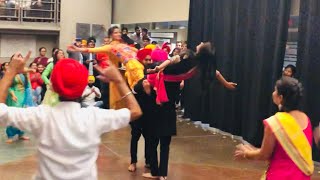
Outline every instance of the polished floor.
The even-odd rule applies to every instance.
[[[205,131],[191,123],[187,121],[178,120],[177,124],[178,130],[178,136],[173,138],[170,153],[170,159],[168,179],[173,180],[250,180],[259,179],[267,165],[263,162],[234,161],[233,156],[234,147],[240,142],[231,139],[230,137],[219,134],[214,134],[209,131]],[[144,167],[143,149],[144,143],[142,137],[139,143],[138,161],[138,170],[134,173],[127,172],[128,163],[130,162],[129,155],[130,129],[129,127],[104,135],[102,138],[99,157],[97,161],[99,174],[99,179],[104,180],[142,180],[141,174],[147,171]],[[23,180],[30,179],[36,170],[37,164],[35,153],[36,151],[35,146],[36,142],[32,140],[27,142],[20,141],[10,145],[4,143],[6,138],[4,133],[4,129],[0,127],[0,180]],[[320,179],[318,172],[318,167],[312,179]]]

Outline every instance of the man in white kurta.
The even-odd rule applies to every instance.
[[[130,120],[135,119],[141,115],[141,111],[133,96],[131,96],[129,89],[123,80],[119,80],[119,90],[128,104],[128,108],[117,110],[105,110],[93,107],[85,108],[80,108],[80,103],[71,101],[63,101],[53,107],[42,105],[30,108],[20,108],[8,107],[2,102],[5,97],[5,90],[10,83],[10,79],[15,73],[19,72],[19,67],[27,61],[29,55],[24,60],[16,54],[14,58],[11,62],[11,71],[5,75],[4,79],[0,81],[0,124],[6,126],[11,125],[23,130],[31,132],[35,137],[39,139],[38,150],[39,167],[35,179],[40,180],[58,180],[62,179],[67,180],[93,180],[97,179],[97,173],[96,162],[98,155],[101,134],[108,132],[127,126]],[[67,60],[63,63],[57,63],[55,67],[65,68],[79,66],[78,70],[72,70],[74,74],[82,73],[82,65],[75,61],[71,62]],[[104,75],[112,77],[122,77],[116,68],[111,66]],[[54,87],[55,82],[52,82],[52,86],[59,92],[60,98],[67,99],[67,94],[60,91],[59,87]],[[58,72],[53,70],[52,76]],[[87,77],[83,76],[86,82]],[[68,82],[70,86],[70,76]],[[82,93],[78,93],[80,98]],[[79,75],[77,81],[79,83]],[[71,63],[72,66],[67,65]]]
[[[87,180],[97,179],[96,163],[101,134],[127,126],[130,120],[130,112],[128,109],[114,110],[106,110],[95,108],[81,108],[79,103],[73,102],[60,102],[56,107],[42,106],[31,108],[16,108],[8,107],[4,104],[0,104],[0,121],[2,126],[13,126],[32,133],[35,137],[39,139],[38,149],[39,165],[40,168],[36,179],[83,179]]]

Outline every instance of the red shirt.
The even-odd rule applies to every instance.
[[[41,74],[37,72],[36,73],[30,72],[30,78],[32,89],[35,89],[40,86],[41,87],[44,82],[43,81],[41,77]]]
[[[45,68],[48,64],[48,58],[46,57],[38,57],[34,59],[33,63],[35,63],[43,65]]]

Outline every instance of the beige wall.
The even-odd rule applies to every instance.
[[[137,23],[152,22],[158,22],[179,21],[183,21],[188,20],[189,14],[189,0],[114,0],[113,19],[112,23],[125,24]]]
[[[112,4],[112,0],[61,0],[61,12],[60,33],[59,44],[60,48],[65,50],[67,46],[72,42],[76,35],[76,23],[104,24],[107,29],[111,24]]]
[[[299,15],[300,1],[301,0],[292,0],[291,3],[291,15],[299,16],[297,15]]]
[[[157,30],[150,30],[150,32],[177,32],[177,41],[186,41],[187,39],[187,31],[188,33],[187,29],[161,29]]]
[[[52,48],[58,46],[57,41],[58,43],[58,36],[56,35],[30,35],[10,34],[0,34],[0,63],[4,62],[9,60],[11,55],[17,51],[23,52],[21,53],[25,55],[28,50],[32,50],[32,55],[30,61],[30,62],[36,57],[39,55],[38,49],[41,47],[46,47],[47,49],[47,57],[51,57],[51,52]],[[13,39],[10,37],[14,37],[15,41],[10,41]]]

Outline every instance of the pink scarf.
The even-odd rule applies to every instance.
[[[147,79],[151,86],[153,86],[155,91],[157,92],[156,102],[157,104],[161,104],[169,101],[166,90],[164,82],[166,81],[169,82],[179,82],[183,80],[190,79],[196,72],[196,68],[192,68],[192,69],[187,72],[187,73],[176,75],[167,75],[162,73],[164,72],[160,72],[156,74],[151,74],[147,75]]]

